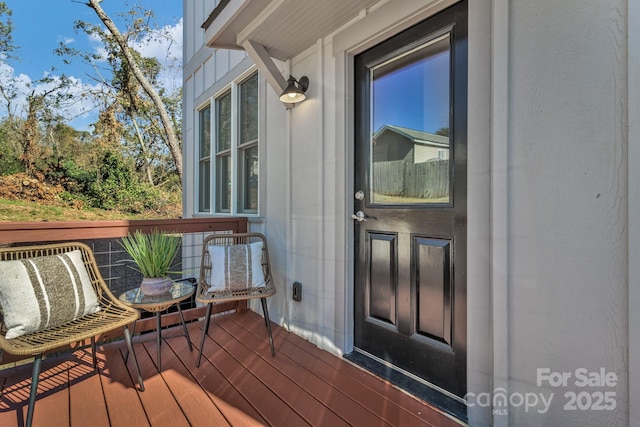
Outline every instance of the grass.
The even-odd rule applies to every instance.
[[[153,213],[133,215],[115,211],[111,211],[96,209],[75,209],[68,207],[64,207],[48,205],[42,205],[35,202],[11,200],[0,199],[0,221],[5,222],[51,221],[71,221],[114,220],[155,219],[168,219],[165,217],[159,217]]]

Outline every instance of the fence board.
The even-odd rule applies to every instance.
[[[375,162],[372,169],[374,191],[380,194],[392,196],[398,196],[428,199],[446,197],[449,192],[449,159],[433,160],[414,164],[403,160]]]

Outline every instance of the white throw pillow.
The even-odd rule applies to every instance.
[[[208,248],[212,265],[209,291],[235,290],[266,286],[264,274],[262,266],[262,254],[263,242],[256,242],[249,244],[243,244],[227,246],[211,246]]]
[[[63,254],[0,262],[0,303],[3,313],[5,327],[8,329],[5,338],[10,339],[58,326],[85,315],[99,311],[98,300],[79,250],[75,250]]]

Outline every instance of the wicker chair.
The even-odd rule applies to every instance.
[[[237,233],[235,234],[214,234],[207,237],[203,242],[200,274],[196,296],[196,301],[207,305],[207,309],[200,347],[196,365],[199,367],[206,335],[208,331],[213,303],[247,300],[260,298],[266,326],[268,331],[272,357],[275,356],[275,352],[267,305],[266,298],[275,294],[276,291],[271,273],[266,238],[260,233]],[[214,246],[227,247],[233,245],[248,244],[262,242],[262,252],[260,261],[264,275],[264,286],[256,287],[247,284],[240,287],[235,285],[232,289],[220,290],[210,290],[211,285],[212,263],[209,247]]]
[[[116,298],[108,288],[99,271],[93,253],[87,245],[78,242],[22,247],[0,248],[0,261],[6,261],[60,254],[76,250],[81,250],[82,258],[92,284],[97,294],[100,310],[96,313],[83,316],[75,320],[53,328],[11,339],[5,339],[6,329],[3,323],[0,335],[0,350],[14,355],[29,356],[36,356],[33,364],[32,379],[26,425],[30,426],[32,421],[42,357],[44,353],[57,348],[90,339],[92,347],[94,368],[96,368],[96,336],[123,327],[127,348],[133,356],[140,389],[144,391],[143,382],[132,346],[128,325],[139,318],[139,312],[125,305]]]

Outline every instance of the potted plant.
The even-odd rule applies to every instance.
[[[171,271],[171,267],[173,263],[181,244],[180,237],[155,230],[148,234],[143,233],[138,230],[132,234],[130,233],[121,239],[121,245],[131,258],[135,265],[134,269],[138,271],[142,274],[143,278],[140,288],[143,293],[149,295],[157,295],[168,292],[174,282],[168,277],[168,273],[180,273],[176,271]]]

